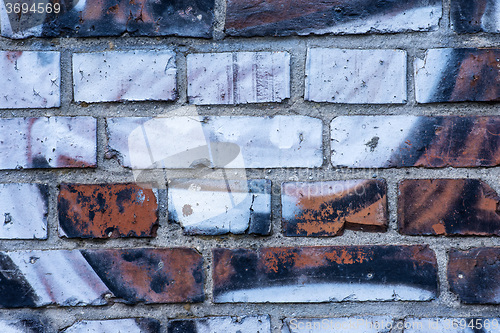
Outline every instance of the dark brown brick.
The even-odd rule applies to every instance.
[[[500,283],[500,248],[477,248],[465,251],[461,251],[454,249],[449,252],[448,275],[448,281],[452,292],[458,295],[461,302],[469,304],[500,304],[500,290],[498,287]]]
[[[248,249],[214,249],[213,291],[214,301],[218,303],[243,302],[321,302],[360,301],[417,300],[421,301],[433,299],[437,294],[437,266],[435,254],[428,246],[340,246],[330,247],[264,248],[256,251]]]
[[[500,25],[498,13],[498,1],[484,0],[452,0],[451,3],[451,16],[450,14],[452,28],[457,32],[462,33],[489,32],[496,33],[500,32]]]
[[[160,249],[82,250],[83,255],[97,274],[104,282],[116,297],[132,304],[137,302],[154,303],[200,302],[204,300],[203,284],[204,278],[202,269],[203,261],[201,255],[191,248],[175,248],[173,249]]]
[[[282,201],[283,231],[286,236],[335,236],[343,233],[344,228],[367,231],[385,231],[387,227],[387,208],[386,185],[384,180],[348,180],[346,181],[308,182],[284,183],[282,187]]]
[[[61,235],[72,238],[107,238],[130,237],[155,237],[158,226],[157,210],[158,206],[156,197],[152,189],[143,188],[135,184],[104,184],[94,185],[72,184],[61,184],[58,200],[59,219],[61,230]]]
[[[399,225],[399,231],[404,234],[411,235],[480,235],[484,236],[493,235],[500,235],[500,198],[490,186],[480,180],[470,179],[419,179],[417,180],[404,180],[399,185],[399,203],[398,207]]]
[[[30,36],[45,37],[70,36],[75,37],[102,36],[118,36],[126,32],[131,35],[142,36],[159,36],[170,35],[211,38],[212,30],[214,0],[166,1],[148,1],[144,0],[130,1],[102,0],[87,0],[83,2],[74,0],[64,1],[51,0],[50,3],[57,3],[61,5],[59,13],[21,14],[12,13],[9,17],[12,32],[2,31],[3,36],[15,38],[25,38]],[[38,29],[28,30],[38,25]],[[28,4],[37,3],[29,0]],[[12,0],[6,2],[16,3]]]
[[[227,4],[226,19],[226,33],[238,36],[258,36],[267,35],[278,36],[315,34],[336,33],[342,34],[347,33],[423,31],[435,29],[441,15],[441,0],[416,0],[394,1],[364,0],[344,0],[336,1],[302,0],[291,1],[279,0],[229,0]],[[418,19],[408,17],[412,15],[418,15]]]

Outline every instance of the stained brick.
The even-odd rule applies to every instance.
[[[500,10],[498,6],[498,1],[492,0],[476,0],[472,1],[466,0],[453,0],[451,3],[451,26],[456,32],[463,33],[488,32],[493,33],[500,33]]]
[[[305,99],[310,101],[340,103],[355,103],[359,104],[366,103],[377,104],[402,103],[406,102],[406,52],[401,50],[358,50],[314,48],[308,50],[306,66]]]
[[[60,106],[60,52],[10,51],[0,51],[0,73],[2,73],[2,78],[0,81],[0,108],[8,109],[25,108],[51,108]]]
[[[500,248],[476,248],[471,250],[463,251],[453,249],[449,252],[448,275],[448,281],[452,292],[456,294],[462,303],[471,304],[500,304],[500,291],[498,288],[500,281]]]
[[[0,331],[6,333],[57,333],[57,330],[44,318],[39,318],[38,316],[28,315],[21,315],[14,319],[4,319],[0,320]]]
[[[437,294],[437,267],[435,253],[427,246],[341,246],[333,247],[262,248],[256,251],[247,249],[214,249],[213,292],[215,302],[220,303],[243,302],[271,302],[275,303],[300,302],[380,301],[407,300],[423,301],[433,299]]]
[[[290,97],[290,55],[285,52],[237,52],[233,53],[222,53],[188,54],[187,60],[188,96],[190,103],[201,105],[216,104],[237,104],[271,102],[279,102]]]
[[[337,166],[363,168],[380,168],[417,166],[428,167],[463,167],[496,166],[500,164],[500,117],[495,116],[475,117],[444,116],[440,117],[399,116],[341,116],[334,119],[331,123],[331,137],[332,165]]]
[[[25,38],[30,36],[45,37],[56,37],[60,36],[77,37],[102,36],[119,36],[125,33],[137,36],[160,36],[171,35],[209,38],[212,34],[214,0],[193,0],[186,2],[173,1],[163,2],[153,2],[142,0],[132,2],[108,0],[87,0],[83,2],[77,1],[69,1],[57,2],[61,5],[59,13],[46,11],[35,13],[21,14],[12,13],[3,17],[1,36],[13,38]],[[16,2],[7,0],[8,4]],[[50,2],[56,4],[55,0]]]
[[[0,239],[47,239],[47,234],[48,195],[48,185],[44,184],[0,184]]]
[[[96,119],[91,117],[49,117],[47,118],[22,118],[0,119],[0,169],[39,168],[71,168],[96,167]]]
[[[134,184],[105,184],[93,185],[71,184],[61,184],[58,200],[58,206],[60,229],[60,234],[65,237],[96,238],[141,237],[155,237],[158,226],[158,206],[156,196],[152,189],[146,189]]]
[[[81,321],[74,324],[68,328],[62,331],[62,333],[91,333],[110,332],[145,333],[160,333],[160,322],[154,319],[146,318],[127,318],[125,319],[104,320],[86,321]]]
[[[376,0],[358,1],[334,1],[328,2],[316,0],[304,0],[289,2],[278,0],[265,1],[261,0],[253,1],[250,6],[246,0],[228,0],[226,15],[226,34],[237,36],[259,36],[263,35],[278,36],[334,33],[339,34],[354,34],[370,32],[387,32],[424,31],[436,29],[442,13],[441,1],[435,0],[418,0],[381,2]]]
[[[5,273],[0,275],[0,308],[39,307],[53,304],[67,306],[104,305],[111,299],[131,304],[139,302],[152,303],[198,302],[203,300],[203,285],[202,258],[196,251],[187,248],[161,249],[141,249],[67,250],[51,250],[47,251],[33,250],[6,252],[0,252],[0,269]]]
[[[500,49],[431,49],[426,52],[424,59],[416,58],[415,63],[415,76],[416,98],[418,103],[477,101],[500,101]]]
[[[473,333],[477,332],[492,333],[496,333],[500,332],[500,318],[471,317],[465,318],[466,317],[458,318],[448,318],[406,318],[404,321],[404,328],[403,332],[408,333],[426,333],[431,331],[438,333]]]
[[[230,233],[237,234],[248,233],[252,234],[269,235],[271,227],[271,182],[267,180],[212,180],[190,179],[175,179],[168,183],[168,205],[169,221],[181,224],[186,234],[215,235]]]
[[[258,316],[250,316],[230,317],[226,316],[222,317],[211,317],[195,319],[189,319],[173,320],[168,323],[168,333],[212,333],[216,332],[233,333],[251,332],[260,333],[271,333],[270,318],[268,315],[262,315]]]
[[[500,235],[500,198],[492,188],[482,181],[473,179],[420,179],[416,180],[403,180],[399,186],[399,204],[398,208],[399,222],[399,229],[401,233],[409,235]]]
[[[282,211],[283,231],[286,236],[335,236],[343,233],[344,228],[369,231],[385,231],[387,227],[387,191],[385,181],[379,180],[348,180],[344,181],[304,182],[288,182],[282,184]]]
[[[282,328],[281,333],[319,333],[334,332],[365,333],[389,333],[394,325],[394,321],[392,318],[384,316],[373,317],[352,317],[330,318],[289,318],[285,319]]]
[[[136,50],[135,51],[117,52],[83,53],[73,55],[73,74],[74,96],[75,101],[96,102],[103,102],[127,100],[132,101],[157,100],[172,100],[176,98],[176,75],[175,52],[163,50],[146,51]]]
[[[209,117],[114,118],[107,119],[108,153],[118,153],[122,164],[133,169],[174,168],[199,168],[204,167],[215,168],[261,168],[284,167],[313,167],[322,165],[322,123],[320,119],[301,116],[251,117],[207,116]]]

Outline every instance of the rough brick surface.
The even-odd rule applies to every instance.
[[[279,102],[290,97],[290,55],[286,52],[237,52],[233,53],[219,53],[191,54],[187,56],[188,96],[190,103],[199,105],[218,104],[237,104],[271,102]]]
[[[349,180],[345,181],[309,182],[290,182],[282,184],[282,209],[283,231],[286,236],[333,236],[341,234],[345,228],[372,231],[384,231],[387,227],[387,191],[385,181],[379,180]]]
[[[256,251],[245,249],[214,249],[213,291],[214,301],[218,303],[237,302],[318,302],[411,300],[422,301],[433,299],[437,294],[437,265],[434,252],[426,246],[345,246],[338,247],[264,248]]]
[[[500,332],[500,318],[488,318],[480,316],[482,317],[454,318],[406,318],[404,322],[405,328],[402,332],[409,333],[426,333],[431,331],[438,333],[474,333],[478,332],[491,333],[496,333]]]
[[[406,52],[401,50],[358,50],[314,48],[308,50],[306,66],[305,94],[304,99],[319,102],[348,103],[355,103],[359,104],[366,103],[378,104],[395,103],[404,103],[406,99]]]
[[[144,237],[155,237],[158,226],[158,208],[157,199],[153,190],[143,188],[134,184],[107,184],[93,185],[61,184],[58,200],[58,208],[60,228],[60,235],[67,237],[92,238]]]
[[[91,117],[50,117],[48,118],[22,118],[0,119],[0,169],[41,168],[71,168],[96,167],[96,119]]]
[[[403,180],[399,186],[399,198],[398,211],[400,232],[409,235],[480,235],[485,236],[500,235],[500,198],[490,186],[480,180],[468,179],[420,179],[416,180]]]
[[[129,318],[125,319],[84,321],[77,322],[60,333],[97,333],[112,332],[143,333],[160,333],[160,322],[154,319],[146,318]]]
[[[500,248],[476,248],[466,251],[461,251],[453,249],[449,252],[448,275],[448,280],[451,291],[457,295],[461,302],[468,304],[500,304],[500,291],[498,288],[500,281]]]
[[[0,184],[0,239],[47,239],[47,226],[48,204],[49,197],[48,190],[48,185],[44,184]]]
[[[456,32],[463,33],[485,32],[496,33],[500,33],[500,9],[498,0],[477,0],[473,1],[465,0],[453,0],[451,3],[451,26]]]
[[[463,167],[496,166],[500,164],[500,117],[495,116],[487,117],[460,117],[456,116],[434,117],[402,116],[341,116],[334,119],[331,123],[331,137],[332,165],[359,168],[380,168],[417,166],[426,167]]]
[[[186,2],[175,1],[161,2],[152,2],[141,0],[132,2],[107,0],[88,0],[84,1],[62,1],[59,13],[38,12],[34,14],[30,12],[29,15],[18,15],[14,11],[8,15],[3,11],[2,36],[13,38],[25,38],[31,36],[51,37],[64,36],[82,37],[97,36],[119,36],[125,33],[141,36],[158,36],[171,35],[201,37],[211,37],[212,31],[214,0],[194,0]],[[14,1],[7,0],[6,2],[14,3]]]
[[[132,101],[155,100],[172,100],[176,98],[176,75],[175,52],[161,50],[147,51],[136,50],[123,52],[81,53],[73,55],[73,74],[74,100],[78,102],[105,102],[127,100]]]
[[[288,318],[284,320],[281,333],[315,333],[338,332],[361,333],[389,333],[394,325],[394,320],[389,317],[376,316],[378,317],[353,317],[331,318]]]
[[[111,118],[107,119],[108,151],[118,153],[124,166],[135,169],[216,167],[221,168],[256,168],[279,167],[314,167],[322,164],[322,120],[309,117],[296,116],[254,117],[241,117],[211,116],[205,117]],[[170,142],[166,146],[163,142]]]
[[[226,32],[231,35],[240,36],[254,36],[266,35],[277,36],[333,33],[344,34],[351,34],[371,32],[385,32],[424,31],[436,28],[441,16],[441,2],[437,0],[416,0],[391,2],[383,2],[375,0],[359,1],[334,1],[304,0],[289,2],[278,0],[265,1],[261,0],[252,1],[251,5],[245,0],[228,0],[226,16]]]
[[[0,51],[0,73],[2,73],[2,78],[0,81],[0,108],[8,109],[25,108],[51,108],[60,106],[60,52],[13,51]],[[32,70],[36,67],[36,71]]]
[[[271,224],[271,182],[267,180],[211,180],[189,179],[176,179],[168,183],[168,205],[169,221],[181,224],[186,234],[215,235],[230,233],[237,234],[247,233],[265,235],[270,234]]]
[[[191,319],[173,320],[168,323],[168,333],[212,333],[216,332],[233,333],[253,332],[258,333],[271,333],[271,325],[269,316],[265,315],[259,316],[219,317],[211,317],[196,319]]]
[[[415,74],[416,96],[417,102],[422,103],[447,102],[476,101],[500,101],[500,49],[431,49],[426,52],[424,59],[416,58],[415,63]]]
[[[53,304],[64,306],[105,305],[108,298],[115,298],[124,302],[133,304],[138,302],[153,303],[193,302],[203,300],[203,277],[201,256],[192,249],[179,248],[175,249],[139,249],[117,250],[113,249],[93,250],[54,250],[48,251],[30,250],[0,253],[0,269],[6,274],[0,275],[0,307],[6,308],[29,307],[38,307]]]

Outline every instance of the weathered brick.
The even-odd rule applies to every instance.
[[[39,168],[63,168],[96,167],[96,119],[91,117],[45,117],[43,118],[22,118],[0,119],[0,169]]]
[[[74,100],[78,102],[105,102],[126,100],[133,101],[156,100],[172,100],[176,98],[176,74],[175,53],[167,50],[156,50],[152,51],[136,50],[135,51],[90,53],[73,54],[73,76]]]
[[[281,333],[319,333],[334,332],[365,333],[389,333],[394,325],[394,321],[392,318],[385,316],[381,316],[371,317],[352,317],[330,318],[288,318],[284,320]]]
[[[405,300],[423,301],[433,299],[437,294],[437,266],[435,254],[428,246],[341,246],[333,247],[262,248],[256,251],[247,249],[214,249],[213,289],[214,301],[218,303],[245,302],[271,302],[276,303],[301,302],[382,301]]]
[[[448,281],[452,292],[456,294],[462,303],[471,304],[500,304],[500,291],[498,287],[500,283],[500,248],[476,248],[465,251],[453,249],[449,251],[448,275]]]
[[[288,182],[282,184],[282,211],[283,231],[286,236],[334,236],[342,234],[345,228],[357,230],[376,231],[385,231],[387,227],[387,191],[385,181],[381,180],[346,180],[344,181],[300,182]]]
[[[104,184],[94,185],[72,184],[61,184],[58,199],[58,208],[60,228],[59,232],[61,236],[72,238],[107,238],[130,237],[155,237],[158,226],[158,206],[156,196],[152,189],[146,189],[134,184]]]
[[[12,319],[6,320],[4,319],[0,320],[0,331],[4,333],[57,333],[57,331],[46,318],[41,318],[37,316],[24,314],[26,315],[16,316],[16,319]]]
[[[308,51],[306,65],[305,94],[304,99],[317,102],[350,103],[362,104],[367,103],[377,104],[400,103],[406,102],[407,95],[406,88],[406,52],[401,50],[350,50],[344,49],[312,48]]]
[[[322,123],[320,119],[300,116],[250,117],[209,116],[204,117],[107,118],[108,153],[119,153],[122,165],[136,169],[169,168],[195,168],[199,167],[222,168],[261,168],[284,167],[313,167],[322,165]]]
[[[449,102],[474,101],[500,101],[500,49],[445,49],[427,49],[424,59],[416,58],[414,63],[415,69],[415,78],[416,100],[420,103]]]
[[[399,231],[404,234],[411,235],[480,235],[484,236],[493,235],[500,236],[500,198],[490,186],[480,180],[470,179],[419,179],[417,180],[404,180],[399,185],[399,203],[398,207],[399,223]]]
[[[461,318],[405,318],[403,326],[404,328],[403,332],[408,333],[426,333],[430,332],[443,333],[473,333],[477,332],[492,333],[500,333],[500,318],[470,317],[467,318],[463,317]]]
[[[33,108],[51,108],[60,106],[60,53],[46,51],[42,52],[26,51],[0,51],[0,73],[2,73],[2,78],[0,81],[0,109]]]
[[[113,332],[120,333],[118,332],[137,333],[160,333],[160,322],[154,319],[148,318],[128,318],[124,319],[104,320],[83,321],[79,321],[68,328],[62,331],[62,333],[96,333]]]
[[[270,318],[268,315],[259,315],[261,316],[221,317],[211,317],[195,319],[185,319],[168,321],[168,333],[213,333],[217,332],[232,333],[252,332],[259,333],[271,333]]]
[[[233,53],[222,53],[188,54],[187,60],[188,96],[190,103],[199,105],[216,104],[237,104],[271,102],[279,102],[290,97],[290,55],[286,52],[237,52]]]
[[[456,32],[463,33],[487,32],[494,33],[500,33],[500,10],[498,0],[476,0],[472,1],[468,0],[453,0],[451,3],[451,26]]]
[[[44,184],[0,184],[0,239],[47,239],[48,194],[48,185]]]
[[[500,117],[496,116],[474,117],[445,116],[440,117],[397,116],[341,116],[334,119],[331,123],[331,137],[332,165],[337,166],[363,168],[381,168],[417,166],[426,167],[463,167],[496,166],[500,164]]]
[[[371,32],[382,32],[425,31],[436,29],[442,13],[441,0],[380,1],[374,0],[359,1],[350,1],[344,0],[336,1],[303,0],[290,2],[279,0],[255,0],[250,4],[244,0],[228,0],[226,15],[226,34],[237,36],[259,36],[264,35],[279,36],[335,33],[336,34],[355,34]]]
[[[3,16],[1,35],[12,38],[24,38],[32,36],[43,37],[53,37],[64,36],[77,37],[100,36],[119,36],[125,33],[138,36],[160,36],[171,35],[195,37],[211,37],[212,32],[214,0],[203,0],[156,2],[141,0],[131,2],[127,1],[101,0],[88,0],[84,1],[61,1],[59,14],[53,9],[51,14],[46,11],[26,14],[13,12]],[[14,0],[8,0],[4,2],[15,4]],[[55,4],[56,0],[49,3]]]
[[[138,302],[155,303],[198,302],[203,300],[203,286],[202,257],[196,251],[186,248],[141,249],[65,250],[51,250],[47,251],[33,250],[6,252],[0,252],[0,268],[4,273],[0,275],[0,307],[5,308],[30,307],[39,307],[53,304],[65,306],[104,305],[111,299],[133,304]]]
[[[181,224],[186,234],[217,235],[229,233],[238,234],[248,233],[252,234],[269,235],[271,227],[271,182],[267,180],[223,180],[191,179],[175,179],[168,183],[168,207],[169,221]]]

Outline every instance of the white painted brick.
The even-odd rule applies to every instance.
[[[190,329],[189,333],[212,333],[216,332],[233,333],[271,333],[271,328],[270,317],[267,315],[262,315],[258,316],[250,316],[230,317],[226,316],[222,317],[211,317],[195,319],[189,319],[173,320],[169,322],[169,332],[181,332],[182,329],[187,326],[185,322],[190,322],[189,327],[194,328],[193,332]]]
[[[54,52],[12,51],[0,51],[0,108],[8,109],[23,108],[51,108],[60,106],[60,52]]]
[[[327,333],[331,332],[342,333],[389,333],[394,325],[394,322],[392,318],[385,316],[379,316],[375,317],[358,317],[324,318],[287,318],[284,321],[281,333]]]
[[[44,117],[42,118],[20,118],[0,119],[0,169],[36,168],[92,167],[96,165],[96,119],[92,117]]]
[[[237,104],[271,102],[279,102],[290,97],[290,55],[286,52],[238,52],[234,53],[219,53],[191,54],[187,56],[188,95],[190,103],[199,105],[218,104]]]
[[[176,98],[176,74],[175,53],[168,50],[154,50],[148,51],[136,50],[134,51],[115,51],[96,53],[79,53],[73,55],[73,74],[74,100],[78,102],[105,102],[127,100],[132,101],[155,100],[172,100]]]
[[[344,49],[310,48],[308,52],[306,64],[305,99],[310,101],[355,104],[382,104],[405,103],[407,98],[406,83],[406,52],[401,50],[350,50]]]
[[[0,184],[0,239],[47,239],[47,221],[48,189],[47,185],[25,184]]]
[[[153,319],[131,318],[124,318],[126,319],[103,320],[81,321],[74,324],[61,332],[64,333],[120,333],[159,333],[159,322]]]
[[[302,116],[246,117],[194,117],[123,118],[112,118],[107,120],[108,139],[108,151],[116,151],[120,155],[122,165],[135,169],[176,168],[190,168],[202,165],[221,168],[262,168],[285,167],[316,167],[322,165],[322,122],[318,119]]]

